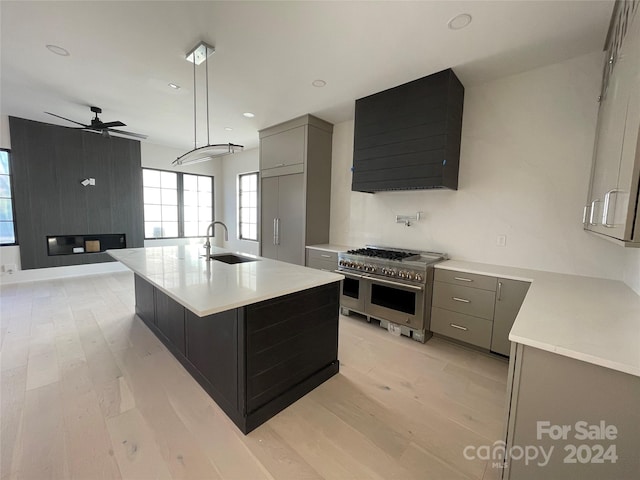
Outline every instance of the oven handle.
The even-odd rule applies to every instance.
[[[346,277],[350,277],[360,279],[364,278],[363,277],[363,275],[355,274],[348,272],[338,270],[334,270],[334,273],[336,273],[344,275]]]
[[[417,286],[405,284],[377,278],[372,277],[365,275],[363,276],[367,278],[373,283],[379,283],[408,289],[416,291],[423,291],[423,286]]]

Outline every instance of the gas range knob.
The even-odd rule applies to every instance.
[[[399,271],[401,272],[398,272],[398,277],[404,279],[406,277],[407,273],[408,272],[403,271]]]
[[[370,268],[370,272],[374,273],[377,272],[377,267],[375,265],[371,265]]]
[[[423,277],[422,274],[417,273],[416,275],[415,273],[415,280],[420,282],[423,281]]]
[[[389,269],[388,271],[388,275],[391,275],[389,276],[395,277],[397,275],[397,271],[394,269]]]
[[[339,262],[338,262],[340,266],[344,266],[345,265],[345,261],[343,260],[339,260]]]
[[[414,280],[414,273],[412,272],[407,272],[406,277],[409,280]]]

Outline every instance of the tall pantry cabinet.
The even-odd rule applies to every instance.
[[[261,183],[260,222],[260,240],[261,256],[301,265],[305,265],[305,245],[328,243],[330,206],[332,137],[333,125],[311,115],[305,115],[260,131],[260,169]]]

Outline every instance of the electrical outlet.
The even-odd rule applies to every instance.
[[[507,239],[506,235],[502,234],[501,234],[497,236],[496,243],[497,246],[504,247],[506,246],[506,239]]]

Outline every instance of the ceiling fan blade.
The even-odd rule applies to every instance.
[[[70,122],[80,125],[85,128],[88,127],[90,126],[67,118],[61,116],[50,112],[43,112],[45,113]]]
[[[92,125],[96,128],[104,129],[105,128],[118,127],[125,126],[127,125],[119,121],[112,121],[114,122],[109,122]]]
[[[110,128],[108,130],[109,132],[127,136],[143,139],[147,139],[147,135],[124,131]]]

